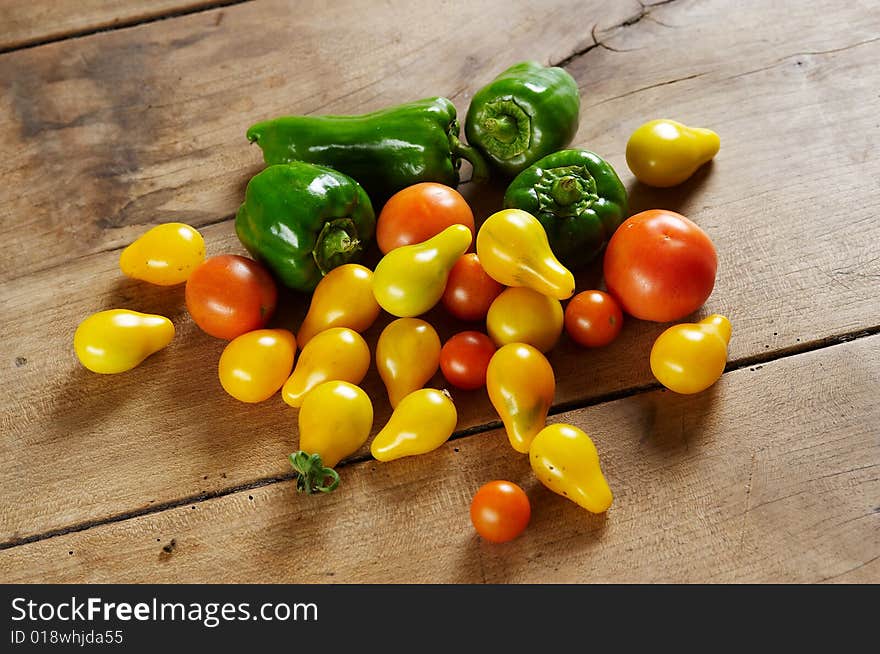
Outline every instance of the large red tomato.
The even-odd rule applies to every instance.
[[[615,232],[608,245],[604,260],[605,282],[609,292],[617,299],[625,312],[639,319],[661,322],[675,321],[687,316],[702,306],[713,290],[717,267],[717,255],[713,244],[705,232],[689,219],[675,212],[663,210],[648,210],[630,217]]]
[[[465,199],[453,188],[437,183],[425,182],[413,185],[396,193],[386,202],[377,220],[376,231],[376,241],[383,255],[398,247],[424,242],[453,224],[464,224],[475,235],[475,226],[473,214]]]

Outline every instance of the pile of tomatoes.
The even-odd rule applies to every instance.
[[[375,322],[383,307],[396,318],[381,332],[374,359],[395,412],[370,443],[373,456],[381,462],[428,452],[443,444],[456,429],[457,414],[449,393],[423,387],[439,369],[450,385],[467,391],[485,387],[515,450],[526,454],[537,477],[549,489],[596,513],[606,511],[613,497],[601,470],[597,449],[586,433],[568,424],[545,425],[555,391],[554,371],[543,355],[556,345],[564,331],[578,345],[592,349],[610,344],[621,331],[625,315],[657,322],[675,322],[699,309],[713,290],[718,259],[710,238],[694,223],[673,211],[649,210],[627,219],[611,238],[604,256],[605,291],[591,288],[574,294],[574,276],[555,259],[540,222],[522,210],[510,209],[491,215],[477,231],[470,206],[455,189],[424,182],[400,191],[386,203],[377,220],[376,239],[383,258],[375,270],[349,263],[332,270],[320,281],[299,331],[266,328],[279,303],[275,280],[263,265],[245,256],[226,254],[206,258],[202,235],[187,225],[171,222],[151,229],[121,253],[120,266],[125,275],[159,285],[185,284],[186,307],[194,322],[209,335],[229,341],[218,362],[219,382],[228,394],[244,402],[263,402],[280,391],[284,402],[299,409],[300,450],[290,456],[300,490],[330,492],[340,483],[333,466],[365,445],[373,428],[373,402],[359,386],[372,362],[371,350],[360,334]],[[175,329],[167,318],[119,309],[96,313],[80,323],[73,343],[80,361],[89,369],[103,373],[125,372],[171,342]],[[682,393],[700,392],[720,377],[726,362],[730,325],[723,316],[711,316],[697,323],[672,326],[657,339],[650,358],[652,371],[665,386]],[[531,509],[525,492],[511,482],[493,481],[482,487],[473,498],[470,518],[484,539],[498,543],[516,537],[528,524]],[[442,343],[433,327],[417,317],[438,303],[469,327]]]

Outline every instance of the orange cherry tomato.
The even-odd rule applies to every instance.
[[[473,497],[470,509],[471,521],[477,532],[484,540],[495,543],[507,542],[514,539],[522,533],[529,523],[531,514],[530,503],[526,494],[518,485],[507,481],[496,480],[483,485]]]
[[[393,195],[385,204],[377,220],[376,229],[376,239],[380,250],[384,255],[394,248],[423,242],[438,234],[451,225],[462,224],[469,228],[472,234],[476,234],[473,214],[465,199],[454,189],[439,183],[423,182],[406,188]]]
[[[596,290],[582,292],[574,296],[566,307],[564,315],[565,330],[574,341],[583,347],[603,347],[615,340],[622,328],[623,316],[619,305],[615,299],[607,293]]]
[[[666,210],[648,210],[635,215],[624,221],[609,241],[604,259],[604,275],[608,291],[619,301],[623,311],[639,319],[661,322],[677,321],[701,307],[713,290],[718,263],[715,247],[706,233],[694,223],[682,215]]]
[[[445,378],[451,385],[464,390],[472,390],[483,387],[486,382],[486,374],[489,363],[496,350],[494,343],[486,334],[474,331],[466,331],[457,334],[450,338],[443,346],[440,353],[440,368]]]
[[[274,312],[277,300],[277,290],[274,280],[265,268],[254,260],[239,255],[219,255],[206,260],[193,271],[186,283],[185,298],[188,311],[198,326],[209,335],[222,339],[231,340],[242,334],[265,327]]]
[[[506,288],[487,274],[480,263],[476,253],[469,253],[461,256],[450,271],[444,293],[442,297],[442,303],[451,314],[460,320],[469,321],[480,321],[484,319],[494,299]]]

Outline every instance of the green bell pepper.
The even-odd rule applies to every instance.
[[[477,152],[459,141],[460,129],[455,107],[449,99],[436,97],[412,102],[366,114],[349,116],[286,116],[258,123],[248,129],[247,138],[261,147],[267,164],[286,163],[297,160],[328,166],[349,175],[364,187],[377,208],[397,191],[419,182],[434,181],[456,188],[459,182],[459,170],[462,158],[469,160],[473,166],[475,179],[487,177],[486,164]]]
[[[507,177],[512,177],[539,159],[568,145],[576,134],[579,122],[580,97],[576,81],[560,67],[546,67],[532,60],[511,66],[473,96],[466,118],[465,127],[468,142],[483,154],[491,166]]]
[[[323,276],[336,266],[359,260],[363,250],[374,234],[375,218],[371,203],[363,188],[351,178],[335,170],[303,162],[273,165],[256,174],[248,183],[244,201],[236,214],[235,229],[240,241],[254,258],[266,264],[286,286],[303,291],[312,291]]]
[[[593,152],[579,149],[570,149],[557,152],[541,159],[518,175],[509,186],[504,197],[504,207],[522,209],[536,216],[544,227],[554,254],[568,267],[576,268],[587,264],[599,254],[627,214],[627,192],[612,166]]]

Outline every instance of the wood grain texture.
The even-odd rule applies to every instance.
[[[290,481],[0,551],[0,579],[17,582],[584,582],[606,581],[757,582],[880,581],[880,476],[879,410],[876,399],[880,383],[880,335],[726,374],[711,392],[689,397],[657,391],[557,416],[588,431],[595,441],[616,500],[606,516],[595,516],[545,489],[533,477],[526,458],[511,450],[502,431],[457,440],[430,454],[385,464],[369,461],[345,469],[340,490],[328,497],[297,496]],[[519,539],[501,546],[482,543],[469,524],[468,507],[472,494],[482,483],[497,478],[514,480],[526,489],[532,504],[532,523]]]
[[[12,49],[56,39],[60,39],[101,29],[130,25],[142,21],[223,3],[214,0],[130,0],[123,2],[116,0],[78,0],[71,2],[52,0],[4,0],[0,5],[0,51]]]
[[[878,325],[875,284],[880,271],[877,255],[880,157],[871,105],[880,44],[864,37],[875,15],[863,11],[853,30],[834,12],[820,31],[805,9],[785,21],[757,20],[759,2],[747,10],[724,3],[678,2],[651,9],[630,26],[595,32],[602,43],[569,65],[584,93],[584,120],[577,140],[610,157],[629,183],[634,207],[664,206],[685,211],[709,231],[722,258],[718,282],[704,312],[720,311],[733,319],[732,362],[750,361]],[[223,395],[214,370],[223,344],[200,333],[185,316],[181,290],[157,289],[122,279],[116,268],[117,251],[83,256],[0,285],[6,356],[0,378],[6,391],[0,399],[0,490],[7,501],[0,515],[0,542],[14,541],[52,530],[215,492],[287,473],[285,455],[296,446],[295,415],[276,398],[263,406],[244,406]],[[289,43],[278,41],[278,51],[261,48],[251,93],[260,100],[248,105],[197,103],[212,134],[199,156],[184,149],[171,177],[152,181],[168,196],[197,207],[196,195],[212,207],[206,218],[233,209],[256,155],[239,141],[240,128],[255,111],[278,112],[286,102],[313,110],[341,111],[345,106],[367,107],[402,99],[414,83],[420,96],[442,89],[462,99],[505,64],[528,54],[505,35],[490,57],[484,40],[461,45],[459,34],[443,36],[429,51],[414,50],[419,33],[388,47],[398,55],[396,74],[369,83],[343,68],[337,86],[309,77],[319,100],[283,80],[275,90],[268,80]],[[141,44],[158,76],[171,70],[153,60],[175,40],[201,33],[180,53],[192,70],[182,88],[198,83],[241,93],[221,71],[243,70],[241,52],[221,45],[246,40],[245,53],[259,44],[245,29],[257,20],[243,4],[219,28],[205,25],[200,14],[130,30],[125,42],[108,33],[76,41],[91,54]],[[126,242],[143,227],[135,224],[115,229],[72,217],[97,217],[89,189],[78,197],[68,188],[46,201],[72,203],[68,214],[43,205],[23,214],[8,205],[37,198],[23,181],[52,159],[34,149],[31,162],[0,191],[2,228],[14,232],[12,255],[34,261],[60,243],[69,256],[89,251],[88,236],[78,248],[70,230],[93,234],[100,249]],[[717,161],[679,189],[650,192],[627,177],[622,154],[627,135],[642,119],[671,114],[688,122],[712,126],[722,134],[723,147]],[[115,306],[167,314],[175,320],[179,334],[172,346],[134,371],[110,380],[85,372],[75,361],[70,345],[76,323],[92,312]],[[559,404],[578,403],[652,383],[646,355],[662,326],[630,321],[614,346],[595,352],[581,352],[565,341],[550,355],[557,374]],[[565,55],[559,44],[579,42],[564,22],[533,24],[515,11],[505,14],[549,60]],[[463,429],[496,419],[484,393],[456,394]],[[175,99],[161,113],[177,112],[181,142],[197,127],[173,84],[150,90],[139,85],[131,94],[164,93]],[[120,143],[172,161],[171,131],[163,129],[154,149],[145,149],[138,129],[119,132]],[[204,227],[209,253],[240,250],[228,221]],[[462,188],[482,217],[498,206],[499,189]],[[37,56],[41,70],[73,44],[61,43],[15,54],[19,64]],[[390,65],[383,50],[371,51],[357,62],[368,79]],[[377,430],[389,411],[374,370],[365,385],[376,401]],[[295,328],[305,308],[302,300],[289,299],[276,324]],[[438,67],[434,51],[460,48],[448,61],[471,62],[472,69]],[[311,23],[303,32],[313,40],[294,47],[321,51],[327,36]],[[752,34],[734,59],[715,53],[721,43],[731,50],[743,33]],[[192,216],[153,210],[138,215],[143,222]],[[459,328],[437,310],[432,316],[444,337]],[[193,156],[219,157],[231,165],[193,167]],[[15,116],[0,125],[0,138],[19,138]],[[131,200],[117,170],[106,184]],[[32,138],[46,140],[70,130],[39,129]],[[596,284],[596,270],[580,275],[580,289]],[[33,105],[40,111],[54,111],[58,96]],[[115,86],[98,103],[122,102]],[[49,231],[40,236],[26,220],[43,221]],[[79,144],[83,157],[106,155]],[[60,231],[51,225],[61,215],[67,225]],[[367,337],[374,344],[378,326]]]
[[[590,36],[566,23],[553,28],[528,20],[528,7],[516,6],[499,18],[499,29],[477,39],[474,20],[467,20],[490,5],[458,2],[442,22],[408,28],[424,11],[407,3],[368,14],[363,24],[346,19],[356,3],[337,3],[323,11],[294,11],[288,4],[263,2],[231,7],[221,26],[202,13],[129,30],[124,36],[108,33],[3,56],[0,80],[8,71],[12,90],[0,102],[12,102],[10,114],[0,108],[0,139],[43,144],[25,153],[11,179],[56,187],[41,206],[23,210],[39,193],[12,193],[12,185],[0,188],[0,228],[15,233],[19,263],[46,261],[45,254],[59,255],[50,268],[3,283],[0,318],[14,353],[2,373],[13,375],[22,392],[3,395],[0,418],[6,436],[0,444],[0,488],[11,490],[9,510],[0,513],[0,541],[13,540],[68,524],[142,508],[284,472],[284,457],[294,444],[295,416],[281,404],[246,408],[222,394],[214,371],[223,344],[198,333],[185,317],[181,291],[151,288],[119,278],[116,251],[76,258],[88,250],[86,232],[102,239],[117,229],[102,220],[94,202],[134,202],[139,193],[120,177],[142,174],[143,160],[133,168],[111,167],[107,177],[85,173],[89,180],[108,179],[104,188],[58,189],[68,183],[81,187],[84,160],[64,156],[77,170],[59,177],[46,170],[69,146],[89,157],[119,159],[136,150],[171,166],[171,178],[150,174],[144,183],[165,198],[176,197],[193,208],[194,193],[215,210],[198,215],[211,221],[240,202],[244,183],[260,157],[241,136],[249,120],[289,110],[352,110],[456,88],[466,89],[475,70],[489,75],[499,60],[517,60],[535,49],[562,57]],[[176,343],[156,360],[152,375],[103,380],[81,370],[69,351],[73,329],[85,315],[115,305],[163,313],[179,322]],[[128,128],[106,131],[102,108],[71,135],[66,126],[39,122],[61,102],[82,115],[88,102],[128,115]],[[210,254],[240,250],[228,222],[204,229]],[[168,95],[156,108],[166,128],[148,134],[140,113],[153,94]],[[603,4],[577,2],[575,12],[588,24],[610,20],[616,13]],[[436,67],[437,51],[454,52],[469,44],[471,54],[458,56],[460,67]],[[305,304],[287,299],[287,311],[276,323],[295,328]],[[193,213],[157,212],[154,205],[137,220],[200,219]],[[462,411],[464,426],[487,421],[486,403]],[[69,82],[43,94],[42,77],[52,70]],[[76,64],[57,72],[58,56],[68,62],[68,45],[79,53]],[[97,95],[91,62],[107,67]],[[163,370],[161,360],[182,353],[185,358]],[[188,104],[208,84],[211,98]],[[206,135],[196,154],[190,149],[197,132]],[[168,52],[189,52],[184,65]],[[123,243],[144,228],[138,225],[129,228]],[[137,62],[121,54],[133,51],[145,53]],[[380,398],[376,374],[367,386]],[[389,412],[377,401],[377,420]],[[267,14],[285,18],[267,26]],[[54,462],[60,457],[69,461],[61,471]],[[559,11],[576,6],[559,2]]]

